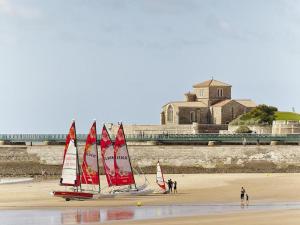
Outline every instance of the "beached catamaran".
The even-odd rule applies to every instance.
[[[156,182],[160,188],[160,190],[162,193],[166,193],[167,191],[166,192],[166,187],[164,178],[161,167],[159,161],[157,163],[157,167],[156,165],[157,169],[156,178]]]
[[[99,169],[98,158],[97,141],[96,122],[94,122],[87,137],[83,158],[83,162],[80,169],[77,144],[75,121],[73,121],[68,135],[66,139],[66,144],[64,152],[62,175],[60,181],[60,186],[69,186],[73,187],[73,191],[53,191],[53,195],[56,197],[61,197],[67,200],[76,199],[88,199],[112,196],[116,194],[146,194],[152,192],[152,190],[146,190],[147,185],[146,183],[138,187],[137,186],[134,177],[126,142],[123,126],[121,123],[118,131],[114,145],[112,142],[105,126],[103,128],[100,143],[103,166],[107,181],[109,187],[125,187],[123,188],[115,188],[108,194],[100,194],[101,188],[100,189]],[[94,191],[97,186],[98,192]]]
[[[54,191],[53,194],[56,197],[61,197],[66,199],[67,201],[73,199],[89,199],[93,198],[95,193],[87,192],[84,191],[81,184],[85,184],[98,185],[98,192],[100,192],[99,168],[98,163],[97,141],[96,128],[96,122],[94,122],[88,135],[85,148],[83,164],[82,167],[83,173],[80,172],[78,151],[77,144],[76,132],[75,121],[73,121],[68,135],[67,135],[65,148],[64,152],[63,163],[62,175],[60,181],[60,186],[69,186],[73,187],[73,191]]]
[[[109,187],[114,187],[111,193],[116,194],[144,194],[152,192],[152,190],[146,190],[147,185],[146,183],[138,187],[136,184],[128,150],[125,136],[124,131],[123,125],[121,124],[118,130],[115,141],[114,145],[113,145],[105,126],[103,127],[102,134],[102,138],[100,142],[104,169]]]

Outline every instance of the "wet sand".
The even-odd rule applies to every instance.
[[[64,190],[64,188],[59,186],[57,180],[48,180],[23,184],[18,184],[0,185],[0,209],[7,209],[45,208],[70,207],[94,207],[135,206],[138,201],[145,205],[159,205],[195,203],[195,204],[210,203],[239,203],[240,187],[244,186],[250,197],[250,204],[254,204],[262,202],[295,202],[300,201],[299,186],[300,188],[300,174],[202,174],[176,175],[172,174],[170,175],[165,175],[166,179],[172,178],[178,182],[178,194],[170,194],[166,195],[158,194],[154,194],[146,196],[120,196],[110,199],[102,199],[91,201],[73,201],[67,202],[62,199],[53,197],[49,194],[54,190]],[[221,215],[198,216],[141,221],[116,221],[111,223],[128,224],[200,224],[238,224],[300,224],[300,210],[274,210],[266,212],[253,212],[233,213]],[[150,185],[153,189],[157,189],[154,175],[148,175],[147,178],[151,184]],[[101,177],[102,184],[106,183],[104,177]],[[142,182],[141,178],[136,178],[138,182]]]

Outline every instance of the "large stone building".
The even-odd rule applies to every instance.
[[[161,118],[161,124],[164,125],[190,124],[194,123],[203,124],[227,124],[240,115],[249,111],[257,105],[252,100],[246,99],[235,100],[231,99],[231,85],[212,79],[201,83],[195,84],[192,91],[185,94],[185,101],[176,101],[167,103],[162,107]]]

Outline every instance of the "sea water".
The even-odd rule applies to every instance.
[[[262,211],[277,210],[300,209],[300,202],[281,202],[277,203],[263,203],[246,206],[242,206],[239,204],[206,204],[162,205],[152,206],[130,207],[95,208],[71,208],[39,209],[17,210],[0,210],[0,217],[1,225],[62,225],[87,224],[95,224],[112,221],[121,220],[134,220],[157,219],[175,217],[205,215],[209,215],[225,213],[236,213],[250,211]]]

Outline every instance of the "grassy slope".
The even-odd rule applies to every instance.
[[[300,114],[292,112],[277,112],[275,113],[276,117],[276,120],[295,120],[299,121],[300,119]]]

